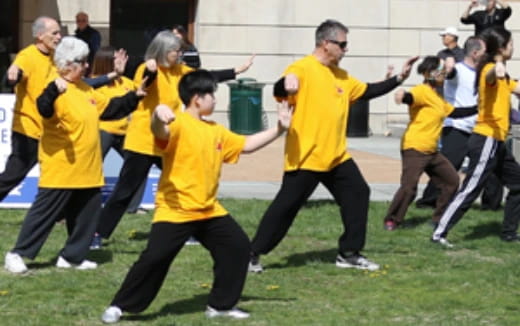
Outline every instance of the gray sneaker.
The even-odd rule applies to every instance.
[[[449,242],[446,238],[440,237],[442,238],[436,239],[432,238],[431,241],[435,243],[437,243],[446,248],[453,248],[454,246],[453,244]]]
[[[361,254],[357,253],[352,254],[344,257],[341,253],[337,255],[336,262],[336,266],[340,268],[354,268],[358,269],[374,271],[379,269],[380,267],[379,265],[369,260]]]
[[[260,262],[259,256],[255,255],[251,255],[250,262],[249,261],[248,271],[252,273],[261,273],[263,272],[263,268]]]
[[[229,310],[217,310],[211,307],[212,306],[207,306],[206,312],[205,313],[208,318],[223,317],[229,317],[235,319],[245,319],[250,317],[250,314],[246,312],[235,307]]]

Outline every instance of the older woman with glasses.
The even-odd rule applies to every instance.
[[[130,91],[126,95],[110,99],[101,93],[96,91],[81,79],[88,66],[87,60],[89,51],[86,43],[74,37],[64,37],[56,48],[54,61],[60,77],[50,83],[37,100],[38,110],[43,118],[43,132],[39,143],[38,158],[40,165],[40,175],[38,192],[35,201],[25,217],[16,245],[5,257],[5,268],[12,273],[25,273],[27,269],[22,257],[34,259],[40,250],[56,222],[62,217],[66,218],[68,237],[56,263],[57,268],[75,268],[80,270],[93,269],[97,267],[96,263],[85,259],[89,250],[90,241],[97,225],[101,200],[101,188],[104,184],[101,149],[98,125],[100,120],[118,119],[126,116],[136,108],[140,98],[146,94],[144,90],[144,81],[136,91]]]
[[[150,129],[152,113],[159,104],[168,105],[176,115],[182,110],[182,104],[178,92],[178,83],[182,76],[194,69],[179,62],[181,40],[170,31],[165,30],[157,34],[148,47],[145,54],[145,62],[138,67],[133,80],[138,84],[142,82],[144,77],[150,74],[150,70],[157,69],[157,76],[147,89],[148,95],[139,105],[134,113],[128,127],[124,145],[125,153],[125,159],[116,185],[112,194],[102,209],[99,226],[97,232],[101,237],[106,239],[110,237],[126,210],[139,185],[145,180],[152,165],[162,168],[161,157],[161,152],[154,142],[154,137]],[[253,57],[250,57],[244,64],[233,69],[211,71],[218,81],[228,80],[245,71],[251,66]]]

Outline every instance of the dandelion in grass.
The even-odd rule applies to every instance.
[[[9,293],[9,291],[5,290],[1,290],[0,292],[0,296],[7,296]]]
[[[277,290],[281,287],[278,285],[269,285],[265,288],[270,291]]]
[[[128,238],[130,239],[134,239],[136,237],[137,231],[138,230],[133,229],[129,231],[128,232]]]
[[[208,283],[201,283],[200,286],[202,288],[210,288],[210,284]]]

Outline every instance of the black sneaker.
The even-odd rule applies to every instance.
[[[259,256],[254,254],[251,254],[250,263],[249,261],[248,271],[254,273],[261,273],[263,272],[263,268],[260,262]]]
[[[373,262],[368,260],[367,258],[362,255],[358,253],[351,254],[347,256],[342,255],[344,254],[338,253],[336,260],[336,266],[340,268],[354,268],[358,269],[374,271],[379,269],[380,267],[379,265]]]
[[[511,234],[509,235],[501,235],[501,240],[507,242],[520,242],[520,238],[518,234]]]

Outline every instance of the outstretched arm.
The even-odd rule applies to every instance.
[[[365,92],[360,99],[364,100],[368,100],[385,94],[391,91],[408,78],[412,67],[414,63],[418,60],[419,56],[415,56],[408,59],[404,64],[402,68],[401,73],[393,77],[377,83],[369,83]]]
[[[246,137],[246,141],[242,153],[251,153],[265,146],[270,143],[274,140],[286,130],[289,128],[291,122],[293,109],[294,108],[290,107],[287,101],[280,102],[282,103],[277,103],[278,115],[278,121],[277,126],[271,128],[254,134]]]

